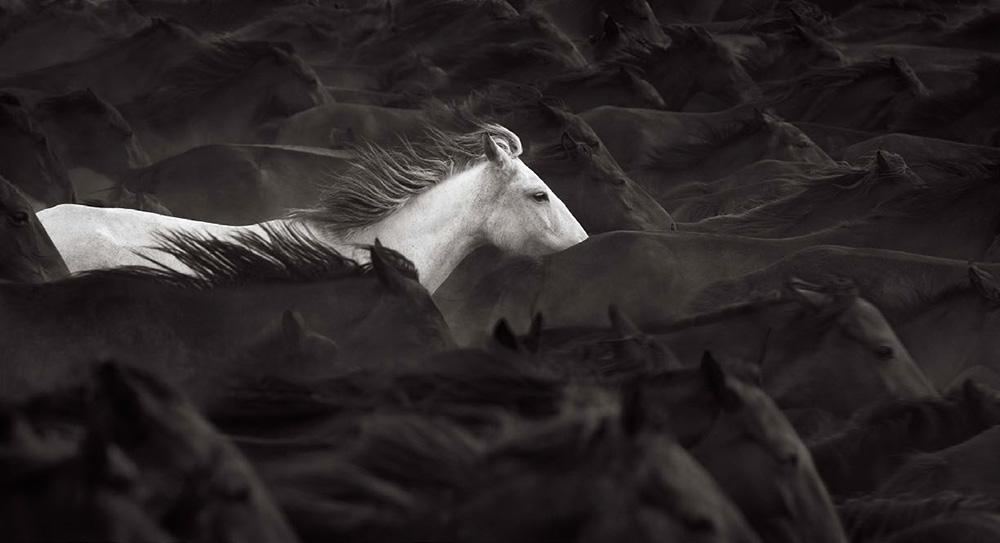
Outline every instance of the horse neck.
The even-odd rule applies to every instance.
[[[989,335],[986,331],[989,318],[983,309],[983,302],[978,294],[970,289],[942,297],[913,311],[909,316],[894,324],[898,336],[911,352],[916,353],[915,357],[920,367],[939,388],[943,389],[969,364],[978,363],[983,349],[989,349]]]
[[[401,209],[380,222],[340,241],[351,244],[373,244],[377,238],[384,246],[397,250],[415,264],[422,284],[432,293],[439,287],[465,257],[486,243],[483,218],[486,211],[482,196],[484,183],[479,182],[485,168],[484,163],[441,182],[426,192],[412,198]]]

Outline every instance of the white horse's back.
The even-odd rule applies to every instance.
[[[93,207],[73,204],[63,204],[38,212],[38,217],[65,261],[71,272],[132,265],[150,265],[144,256],[180,270],[184,268],[177,260],[152,248],[160,244],[156,233],[176,230],[225,238],[242,231],[261,230],[260,226],[236,227],[190,220],[130,209]]]

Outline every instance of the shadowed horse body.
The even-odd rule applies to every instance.
[[[451,345],[451,335],[411,265],[397,254],[380,248],[372,249],[372,266],[363,266],[344,258],[324,244],[289,231],[269,230],[270,239],[247,233],[230,242],[179,234],[167,238],[165,250],[189,267],[193,276],[163,269],[132,268],[100,271],[41,285],[0,284],[3,319],[11,333],[4,336],[6,357],[0,385],[5,395],[23,397],[35,391],[61,386],[94,361],[111,359],[142,367],[179,386],[201,406],[215,398],[233,365],[242,362],[235,354],[251,346],[255,337],[285,311],[292,309],[317,332],[335,342],[344,358],[375,363],[400,357],[419,356]],[[394,329],[391,340],[379,330]]]
[[[308,207],[317,201],[332,174],[347,172],[355,153],[294,146],[217,144],[198,147],[144,168],[131,171],[122,181],[122,188],[137,195],[154,197],[177,217],[229,225],[246,225],[282,218],[291,210]]]
[[[845,66],[813,69],[800,76],[790,84],[784,81],[772,83],[764,88],[765,94],[764,102],[783,118],[790,121],[809,122],[866,131],[884,131],[902,117],[910,106],[928,95],[928,91],[904,60],[891,58],[859,62]]]
[[[18,99],[8,94],[2,94],[0,98],[0,152],[3,156],[0,160],[0,174],[24,192],[30,199],[32,206],[37,210],[50,206],[72,201],[74,197],[73,188],[65,168],[42,129],[31,117],[29,112]]]
[[[49,93],[62,93],[72,89],[89,88],[108,102],[117,106],[154,90],[159,86],[165,73],[197,53],[209,50],[213,47],[185,26],[154,17],[149,23],[132,34],[110,43],[84,58],[51,66],[30,72],[0,78],[0,86],[20,87],[39,90]]]
[[[822,542],[843,542],[845,538],[829,497],[816,472],[807,449],[770,398],[759,388],[725,373],[707,353],[700,368],[638,377],[631,393],[646,426],[669,430],[686,449],[701,463],[738,507],[763,540],[779,542],[803,541]]]
[[[967,382],[957,393],[950,393],[944,398],[927,398],[885,401],[861,410],[845,425],[834,432],[816,436],[809,440],[809,447],[818,470],[831,494],[837,498],[869,494],[904,464],[911,454],[937,451],[966,441],[1000,422],[1000,405],[996,391]]]
[[[111,0],[102,2],[56,2],[38,3],[20,17],[12,12],[5,12],[5,21],[0,30],[4,37],[0,50],[0,74],[4,75],[27,72],[78,59],[106,43],[141,28],[146,21],[137,15],[127,0]]]
[[[35,214],[31,205],[21,192],[0,175],[0,256],[0,280],[25,283],[38,283],[60,279],[70,275],[65,263]]]
[[[85,168],[116,181],[129,170],[149,165],[148,156],[128,123],[115,108],[88,89],[42,99],[32,107],[31,113],[49,138],[57,154],[67,169]],[[78,187],[78,192],[86,193]]]
[[[800,131],[770,115],[748,107],[740,107],[717,113],[694,114],[608,107],[599,107],[580,115],[609,146],[610,150],[626,172],[664,206],[669,206],[669,192],[687,183],[711,181],[725,176],[744,166],[765,159],[771,159],[833,165],[833,161]]]
[[[770,201],[739,214],[717,216],[692,224],[685,224],[679,228],[685,231],[740,235],[762,238],[783,238],[810,234],[866,215],[905,194],[925,187],[923,180],[908,168],[902,158],[895,154],[879,151],[874,159],[862,168],[831,168],[830,173],[820,172],[816,177],[803,179],[801,183],[801,191],[782,198]]]
[[[204,54],[196,56],[164,74],[157,89],[121,107],[122,113],[130,122],[150,154],[157,158],[173,155],[199,145],[214,143],[252,143],[256,140],[255,131],[260,126],[330,101],[329,96],[313,71],[301,61],[287,45],[256,42],[221,42]]]
[[[996,147],[1000,146],[1000,116],[996,113],[1000,107],[997,97],[1000,93],[1000,59],[981,58],[974,70],[975,79],[965,86],[948,93],[930,95],[917,102],[890,127],[894,131],[945,139],[972,144]]]
[[[992,246],[1000,223],[1000,186],[993,174],[959,183],[932,186],[909,193],[863,218],[804,236],[780,239],[763,239],[679,232],[667,233],[613,232],[596,236],[581,244],[534,262],[513,262],[494,267],[492,271],[463,266],[452,277],[446,292],[464,292],[461,307],[444,311],[461,342],[473,337],[503,316],[520,330],[535,312],[541,311],[554,326],[596,326],[604,322],[607,306],[616,305],[640,324],[662,321],[665,317],[681,315],[700,290],[717,281],[754,273],[800,250],[821,245],[890,249],[953,259],[979,259]]]
[[[244,455],[204,419],[197,409],[160,378],[113,363],[104,363],[95,371],[76,375],[65,389],[5,404],[3,423],[10,431],[1,442],[7,469],[2,495],[5,506],[0,514],[6,537],[19,541],[42,540],[128,540],[147,541],[202,540],[262,542],[273,541],[298,541],[295,533]],[[59,509],[59,523],[42,511]]]

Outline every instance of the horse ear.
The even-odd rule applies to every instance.
[[[614,42],[618,40],[620,36],[620,27],[613,18],[609,15],[605,20],[604,25],[604,37],[608,40]]]
[[[884,172],[891,171],[892,167],[889,163],[884,151],[881,148],[876,151],[876,163],[877,167],[880,172]]]
[[[282,314],[281,325],[281,331],[282,343],[287,353],[292,353],[301,352],[304,338],[305,338],[305,326],[301,316],[295,311],[288,309]]]
[[[383,245],[377,237],[374,244],[370,249],[370,254],[372,266],[380,283],[393,293],[400,294],[406,291],[406,279],[400,271],[392,264],[391,260],[385,254]]]
[[[627,67],[623,65],[618,65],[618,73],[619,77],[623,79],[626,83],[630,83],[635,79],[632,73]]]
[[[797,278],[792,278],[788,285],[793,294],[800,300],[815,308],[820,308],[828,306],[832,301],[832,296],[818,290],[818,287]]]
[[[812,42],[817,41],[817,37],[809,30],[805,27],[797,23],[794,27],[795,34],[803,40],[807,42]]]
[[[638,337],[643,335],[639,327],[618,309],[616,305],[612,304],[608,309],[609,319],[612,325],[621,338],[625,339]]]
[[[726,409],[733,409],[739,407],[741,403],[740,397],[732,387],[731,379],[726,372],[713,357],[709,351],[705,351],[701,359],[700,370],[709,389]]]
[[[803,20],[800,14],[793,7],[789,7],[788,10],[792,18],[797,25],[803,24]]]
[[[766,123],[766,119],[763,111],[759,108],[755,107],[753,110],[753,122],[762,124]]]
[[[544,111],[551,116],[558,119],[559,117],[559,112],[553,104],[543,98],[539,98],[538,103]]]
[[[993,304],[1000,304],[1000,290],[995,283],[995,279],[992,274],[981,269],[972,262],[969,265],[968,274],[971,284],[982,297]]]
[[[511,351],[516,352],[520,350],[520,345],[516,336],[505,319],[501,318],[496,324],[493,331],[493,338],[496,343]]]
[[[483,144],[486,156],[490,162],[498,165],[502,165],[505,163],[507,156],[490,135],[483,133]]]
[[[560,142],[564,151],[570,155],[575,156],[580,148],[577,143],[568,132],[564,131],[562,134]]]
[[[523,338],[522,342],[525,348],[531,353],[537,353],[541,342],[541,336],[543,325],[543,316],[541,312],[536,312],[531,322],[528,334]]]

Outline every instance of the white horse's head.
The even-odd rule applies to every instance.
[[[541,178],[518,158],[521,149],[520,140],[510,131],[494,125],[494,129],[502,131],[507,138],[494,137],[488,132],[483,134],[483,144],[488,162],[485,167],[481,190],[484,197],[483,232],[488,242],[509,253],[537,256],[563,250],[588,238],[587,233],[566,206],[544,182]]]

